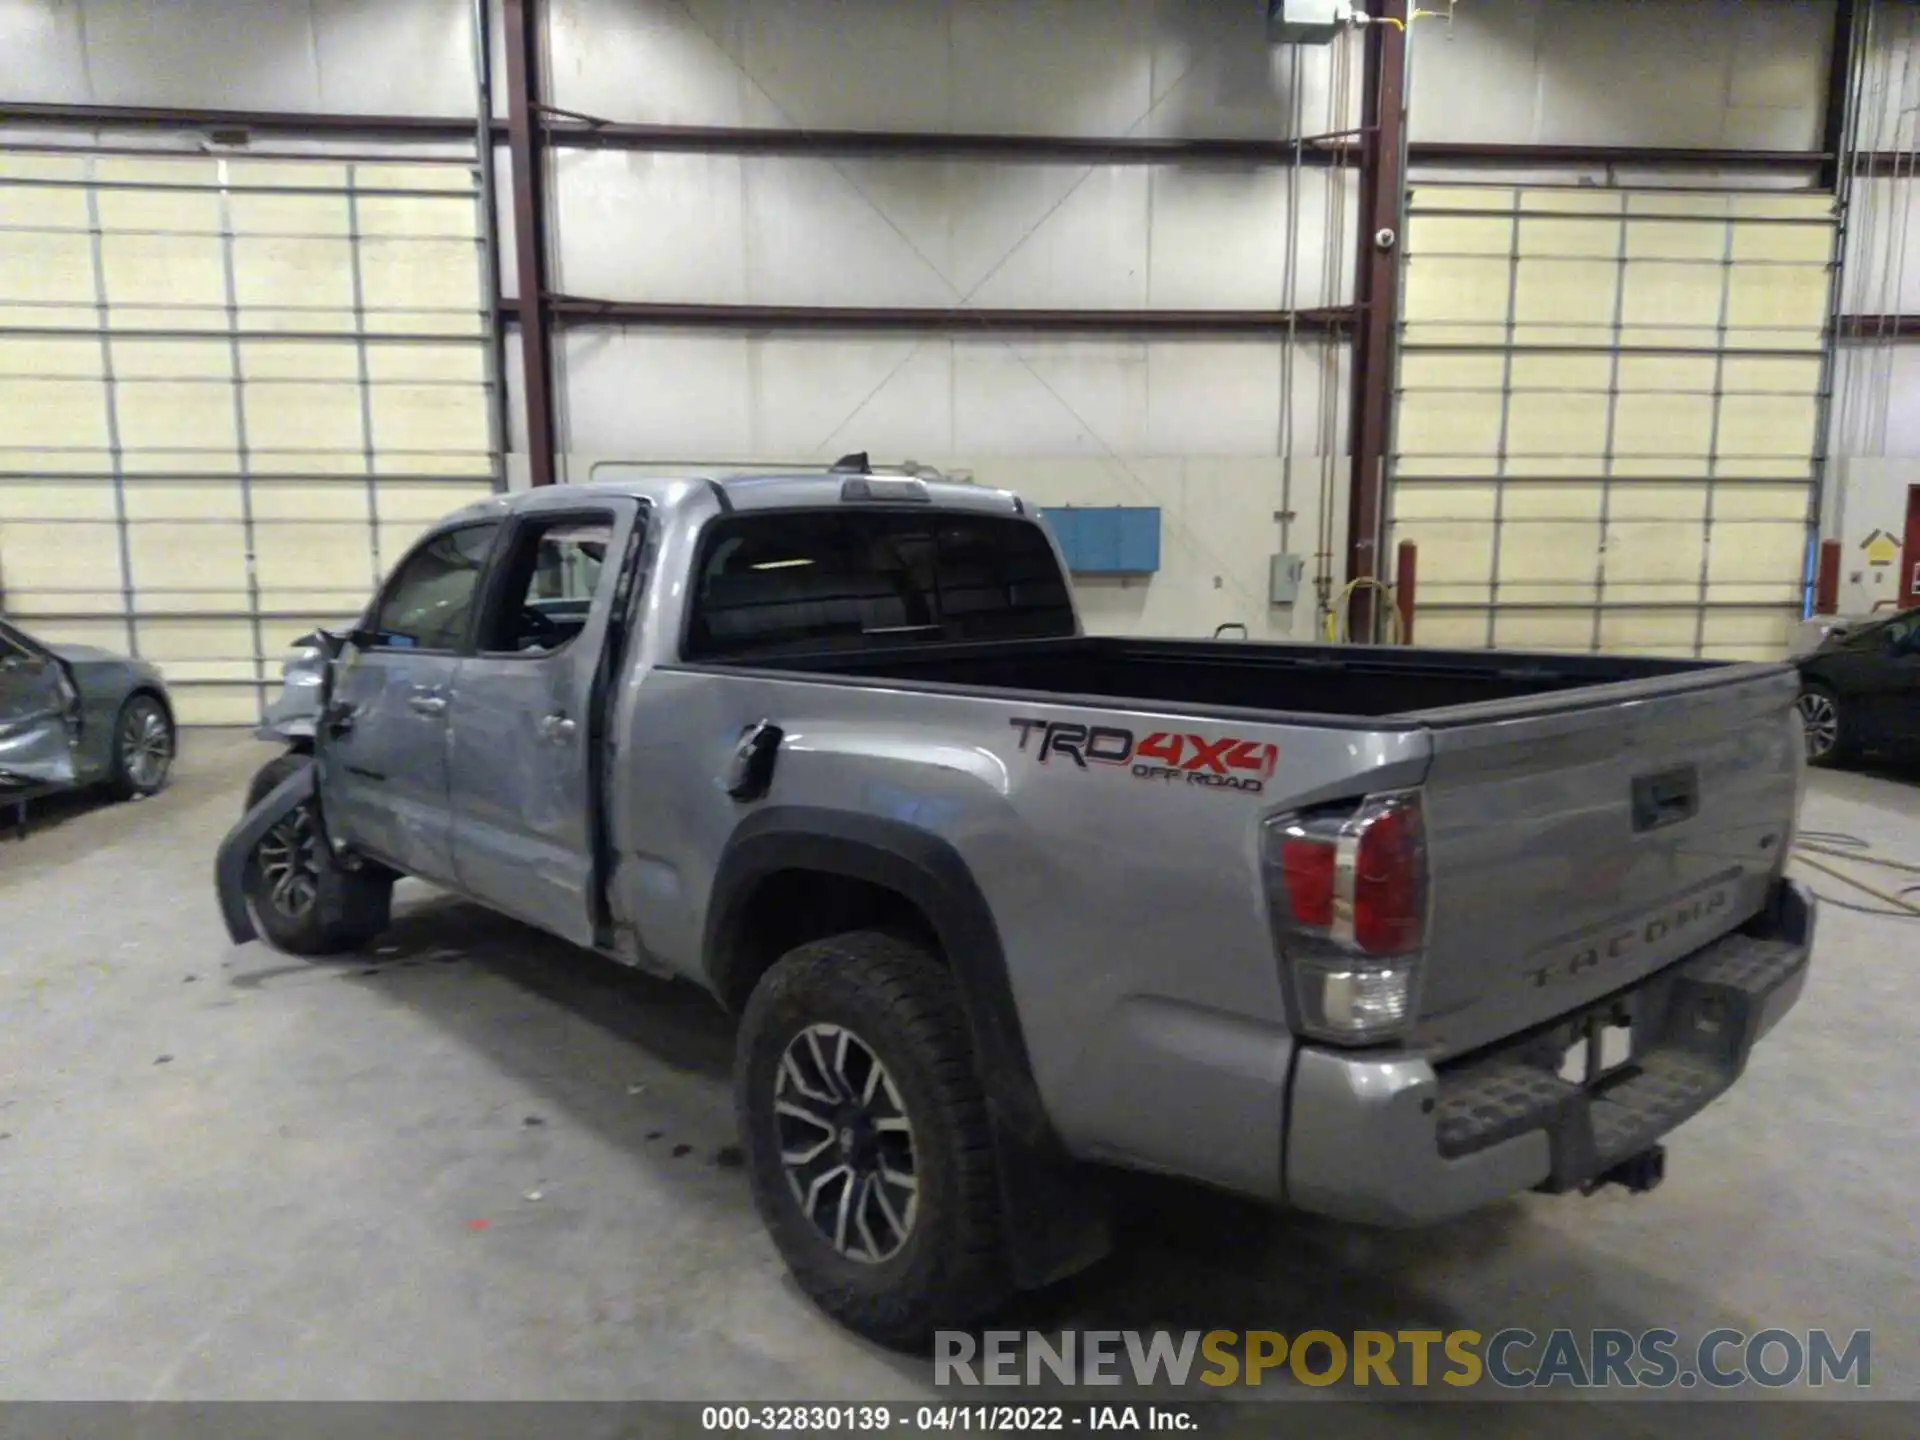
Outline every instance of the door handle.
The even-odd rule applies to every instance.
[[[554,713],[543,717],[538,723],[537,729],[542,739],[552,743],[560,743],[571,739],[577,731],[577,723],[563,713]]]
[[[436,716],[444,713],[447,708],[446,698],[430,694],[417,694],[409,697],[408,704],[416,713],[426,716]]]

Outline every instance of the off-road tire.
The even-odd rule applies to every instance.
[[[851,1330],[893,1349],[925,1353],[938,1329],[963,1327],[1002,1303],[1011,1292],[995,1161],[985,1100],[975,1070],[967,1025],[952,976],[939,960],[921,945],[884,933],[859,930],[802,946],[785,955],[764,975],[748,1002],[736,1045],[736,1109],[755,1205],[797,1284],[816,1304]],[[886,1069],[911,1126],[918,1208],[899,1251],[880,1261],[850,1259],[808,1218],[787,1178],[774,1106],[777,1079],[788,1044],[808,1027],[822,1023],[850,1030]]]
[[[317,811],[310,800],[302,811],[271,831],[247,862],[243,884],[251,915],[261,936],[276,949],[295,956],[315,958],[355,952],[382,933],[390,925],[392,874],[376,867],[345,869],[322,841]],[[313,893],[308,904],[289,908],[276,903],[262,856],[273,845],[284,853],[295,837],[290,831],[307,836]],[[249,784],[245,806],[248,812],[302,766],[312,763],[312,757],[292,751],[264,765]]]

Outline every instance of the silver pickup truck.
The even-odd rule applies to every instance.
[[[1396,1226],[1430,1223],[1519,1192],[1652,1187],[1663,1175],[1662,1137],[1738,1080],[1754,1043],[1794,1004],[1805,980],[1814,914],[1806,892],[1784,877],[1805,770],[1795,674],[1785,665],[1087,637],[1058,554],[1043,524],[1011,493],[856,469],[733,478],[613,478],[491,499],[450,516],[404,557],[350,634],[317,636],[289,708],[313,722],[262,775],[218,857],[218,890],[230,935],[311,956],[361,947],[387,924],[394,878],[415,875],[618,961],[697,982],[739,1015],[737,1109],[755,1201],[796,1280],[831,1314],[868,1336],[906,1347],[1097,1259],[1109,1244],[1103,1166],[1160,1171],[1325,1215]]]

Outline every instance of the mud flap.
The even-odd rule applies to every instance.
[[[299,807],[313,800],[317,792],[317,772],[314,764],[304,765],[283,781],[244,816],[220,843],[216,859],[216,889],[223,921],[233,944],[244,944],[259,937],[245,895],[246,864],[254,849],[272,828]],[[323,830],[320,843],[326,844]]]
[[[1111,1209],[1105,1178],[1091,1167],[1074,1163],[1054,1142],[1024,1140],[999,1114],[991,1116],[1006,1236],[1007,1258],[1016,1287],[1023,1290],[1037,1289],[1084,1270],[1105,1257],[1112,1248]]]

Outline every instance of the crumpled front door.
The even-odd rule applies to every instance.
[[[73,741],[76,696],[71,680],[57,659],[0,642],[0,789],[73,783],[76,777]]]

